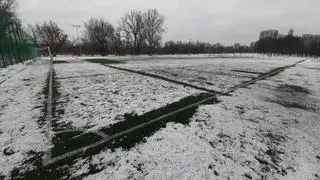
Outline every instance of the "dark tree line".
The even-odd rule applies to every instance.
[[[241,46],[237,47],[233,46],[222,46],[221,44],[217,43],[218,44],[213,44],[209,43],[196,41],[196,42],[169,41],[168,40],[160,50],[159,48],[159,53],[164,54],[191,54],[212,53],[246,53],[251,52],[251,49],[247,46]]]
[[[152,49],[152,54],[192,54],[227,53],[249,53],[253,52],[253,49],[247,46],[233,47],[235,46],[223,46],[220,44],[214,44],[202,42],[192,42],[172,41],[168,41],[161,45],[160,45]],[[136,54],[136,50],[130,45],[125,43],[118,38],[118,41],[113,41],[110,47],[109,54],[121,55],[130,54]],[[82,53],[88,55],[101,54],[92,47],[95,47],[89,44],[91,43],[86,42],[81,45]],[[77,50],[77,46],[74,45],[69,41],[60,52],[63,53],[69,54],[71,53],[76,54]],[[150,54],[150,49],[147,44],[143,44],[140,48],[140,54]]]
[[[283,38],[275,39],[261,39],[255,43],[255,52],[261,53],[278,54],[284,54],[293,55],[291,54],[303,55],[320,56],[320,42],[316,40],[310,43],[306,44],[301,37],[291,36],[288,35]]]

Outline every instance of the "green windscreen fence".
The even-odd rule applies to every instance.
[[[32,37],[25,32],[22,28],[20,23],[16,20],[12,18],[7,18],[2,16],[0,19],[0,68],[4,68],[10,65],[20,63],[25,61],[30,60],[38,56],[39,54],[36,42],[32,38]]]

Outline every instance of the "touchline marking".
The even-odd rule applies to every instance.
[[[82,133],[71,138],[73,139],[77,138],[85,134],[90,133],[94,134],[95,135],[99,136],[104,139],[105,138],[109,137],[108,136],[108,135],[102,132],[97,130],[95,131],[88,131],[85,129],[68,129],[64,130],[61,130],[54,133],[56,135],[62,134],[65,133],[79,132],[83,132]]]
[[[110,137],[108,135],[103,132],[102,132],[98,130],[92,131],[85,130],[81,131],[84,132],[76,136],[72,137],[72,139],[78,138],[79,137],[85,134],[91,133],[96,135],[99,136],[104,139],[105,138]]]
[[[180,112],[199,105],[203,103],[212,99],[216,98],[216,95],[224,95],[234,91],[237,89],[241,88],[254,83],[262,79],[264,79],[276,73],[278,73],[296,65],[305,61],[310,58],[306,58],[306,59],[299,61],[292,65],[286,66],[283,67],[277,70],[252,80],[246,83],[235,87],[231,89],[224,92],[214,94],[212,96],[200,101],[177,110],[163,115],[157,118],[153,119],[148,122],[143,123],[136,126],[110,136],[106,138],[92,144],[76,150],[68,152],[68,153],[62,155],[43,162],[43,165],[46,166],[53,164],[81,153],[83,153],[90,149],[92,149],[109,141],[124,135],[141,128],[158,121],[165,118],[173,115]]]
[[[50,133],[52,129],[52,93],[53,75],[53,59],[50,60],[49,71],[49,86],[47,102],[47,107],[46,122],[46,128],[47,130],[46,135],[49,139],[51,137]],[[50,150],[46,152],[45,153],[43,157],[43,161],[44,163],[50,160],[51,158],[51,150]]]

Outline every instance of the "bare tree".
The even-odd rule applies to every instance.
[[[119,56],[124,54],[126,49],[126,42],[124,38],[121,33],[121,30],[118,28],[115,32],[112,39],[112,50],[113,50],[115,54]]]
[[[152,54],[154,49],[155,48],[160,46],[162,35],[165,31],[164,26],[165,20],[164,16],[159,13],[157,9],[150,9],[146,11],[144,15],[146,39],[147,44],[149,48],[149,54]]]
[[[129,41],[132,46],[133,46],[135,54],[140,54],[142,46],[145,41],[146,36],[145,29],[144,15],[143,14],[141,11],[132,10],[123,17],[120,22],[120,27],[121,31],[123,31],[126,36],[127,41]]]
[[[26,31],[30,36],[34,42],[37,42],[37,35],[36,26],[32,25],[33,24],[28,24],[26,28]]]
[[[64,44],[66,43],[68,36],[68,35],[64,33],[64,32],[55,22],[51,21],[47,22],[44,22],[40,24],[36,24],[35,27],[36,36],[40,42],[42,44],[50,47],[53,56],[56,56],[59,51]]]
[[[16,0],[0,0],[0,25],[1,29],[0,30],[3,31],[3,29],[8,23],[12,23],[21,24],[14,11],[14,9],[16,6]]]
[[[112,42],[114,35],[114,29],[112,25],[108,22],[100,18],[100,19],[91,18],[86,24],[85,22],[85,42],[90,42],[90,44],[94,45],[96,50],[103,56],[107,54],[108,54],[111,42]]]
[[[0,0],[0,15],[1,15],[0,17],[9,16],[13,16],[14,13],[13,10],[15,8],[16,2],[15,0]]]

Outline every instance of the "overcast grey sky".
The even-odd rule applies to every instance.
[[[244,44],[248,44],[253,41],[257,40],[259,31],[266,29],[278,29],[282,33],[287,33],[290,28],[294,29],[296,34],[309,33],[320,34],[320,0],[18,0],[18,7],[17,12],[25,23],[34,23],[46,20],[51,19],[58,23],[65,31],[73,36],[76,34],[72,26],[74,24],[82,24],[91,17],[101,17],[107,20],[111,23],[116,26],[120,18],[128,11],[132,9],[143,10],[150,8],[157,8],[166,18],[166,25],[167,31],[164,37],[164,41],[169,40],[179,40],[188,41],[188,39],[212,42],[213,43],[219,42],[223,44],[228,45],[238,42]]]

